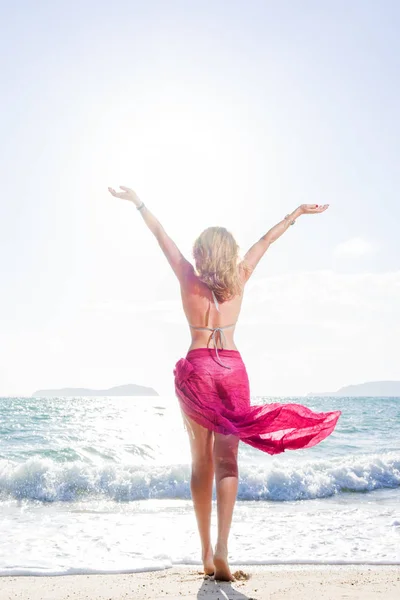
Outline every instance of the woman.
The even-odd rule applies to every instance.
[[[132,189],[120,186],[123,191],[118,193],[112,188],[108,188],[113,196],[133,202],[160,245],[180,283],[183,306],[191,331],[192,341],[186,357],[179,360],[174,371],[176,392],[189,434],[192,458],[191,491],[202,547],[202,559],[206,576],[214,574],[215,579],[233,581],[228,562],[228,539],[238,486],[237,454],[239,439],[270,454],[312,446],[320,442],[333,431],[341,412],[316,413],[299,404],[269,404],[251,407],[247,372],[233,339],[235,326],[241,307],[244,286],[271,243],[277,240],[300,215],[323,213],[329,205],[301,205],[271,229],[249,249],[242,261],[238,261],[238,246],[230,233],[222,227],[212,227],[205,230],[194,243],[193,252],[196,269],[184,257],[159,223]],[[218,537],[214,553],[211,545],[210,530],[213,480],[215,474],[218,526]]]

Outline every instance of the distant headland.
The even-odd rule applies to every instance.
[[[108,389],[98,390],[83,388],[72,388],[50,389],[44,389],[35,391],[32,395],[32,397],[44,397],[77,396],[156,396],[160,395],[152,388],[133,384],[127,384],[113,387]]]
[[[315,392],[308,393],[307,396],[340,396],[355,397],[362,396],[373,397],[377,396],[388,397],[400,397],[400,381],[375,381],[345,386],[334,392],[323,392],[319,393]]]

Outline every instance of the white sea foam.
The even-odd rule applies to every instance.
[[[144,564],[124,569],[117,566],[99,569],[91,568],[75,568],[55,569],[21,568],[12,568],[0,569],[0,576],[53,576],[103,574],[122,574],[150,572],[166,570],[175,566],[195,566],[199,569],[203,569],[199,560],[187,560],[189,561],[177,563],[165,560],[165,564],[156,562]],[[285,568],[300,565],[312,565],[316,566],[331,565],[366,565],[370,566],[391,565],[399,565],[399,561],[375,560],[377,561],[353,560],[332,560],[328,558],[319,560],[269,560],[261,561],[253,560],[249,561],[245,560],[230,560],[230,566],[272,566]]]
[[[100,495],[116,501],[129,501],[155,498],[160,499],[171,498],[190,499],[190,469],[188,465],[161,466],[110,464],[92,464],[80,461],[59,463],[49,458],[33,457],[22,463],[0,460],[0,496],[45,501],[73,501]],[[309,461],[299,464],[285,464],[266,467],[244,465],[240,472],[238,500],[278,501],[287,501],[323,498],[346,492],[363,493],[384,488],[395,488],[400,486],[400,455],[396,451],[382,454],[358,455],[346,458]]]
[[[172,567],[171,561],[165,561],[165,563],[161,563],[148,561],[147,563],[138,561],[138,564],[132,567],[124,569],[119,566],[104,568],[82,568],[46,569],[34,567],[30,568],[10,567],[3,569],[0,568],[0,576],[56,576],[88,574],[115,574],[134,573],[154,571],[164,570]]]
[[[127,572],[167,568],[175,564],[199,564],[199,543],[190,494],[190,448],[175,399],[105,398],[65,399],[7,399],[0,401],[0,506],[1,512],[0,573],[4,575]],[[316,447],[271,457],[242,443],[239,449],[239,500],[235,506],[230,543],[231,564],[400,564],[400,399],[356,399],[322,398],[304,401],[317,410],[341,409],[343,414],[333,434]],[[212,535],[214,541],[217,529],[215,503],[212,515]]]
[[[92,500],[44,503],[9,499],[2,503],[2,535],[0,539],[0,574],[5,575],[55,575],[79,573],[113,573],[163,569],[178,564],[199,565],[200,555],[192,503],[186,500],[146,500],[134,502],[116,503],[107,498]],[[230,561],[232,565],[249,564],[267,565],[328,564],[400,564],[399,530],[393,523],[399,520],[397,490],[381,490],[372,495],[348,494],[307,502],[238,502],[235,508],[230,543]],[[215,540],[217,526],[215,506],[212,515],[212,539]]]

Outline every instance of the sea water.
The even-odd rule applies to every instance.
[[[189,444],[177,400],[173,397],[81,397],[77,398],[0,398],[0,575],[125,572],[165,568],[175,564],[199,564],[200,548],[190,494],[190,459]],[[332,435],[315,447],[271,456],[241,443],[239,449],[239,488],[230,541],[230,564],[307,563],[400,563],[400,398],[252,398],[253,405],[271,402],[299,402],[317,411],[341,410],[342,414]],[[216,532],[215,499],[212,523],[213,540]]]

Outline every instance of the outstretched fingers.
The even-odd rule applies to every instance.
[[[122,199],[128,199],[128,196],[126,191],[122,192],[116,192],[116,190],[114,188],[108,187],[108,191],[115,197]],[[121,186],[120,187],[121,189],[125,189]],[[127,190],[130,188],[124,188]]]
[[[329,206],[329,204],[320,205],[316,204],[306,204],[302,205],[303,212],[307,214],[315,214],[324,212]]]

